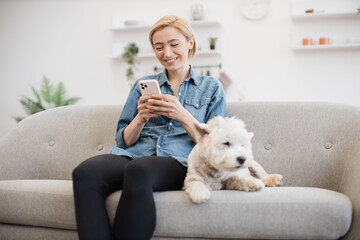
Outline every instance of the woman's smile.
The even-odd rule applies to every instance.
[[[163,60],[169,64],[173,64],[177,61],[175,60],[178,60],[178,57],[174,57],[176,58],[168,59]]]

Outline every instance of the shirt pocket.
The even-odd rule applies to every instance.
[[[212,99],[204,97],[202,98],[190,98],[185,100],[185,109],[189,111],[199,122],[203,122],[205,121],[205,117],[207,112],[208,106],[211,100]]]

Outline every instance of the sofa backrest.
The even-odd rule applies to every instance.
[[[72,171],[79,163],[92,156],[107,153],[110,147],[115,144],[115,134],[117,122],[123,106],[78,106],[74,105],[51,109],[29,116],[19,123],[16,128],[0,140],[0,179],[71,179]]]
[[[244,121],[247,125],[247,129],[254,132],[253,145],[254,157],[269,173],[280,173],[284,175],[284,184],[290,186],[299,186],[318,187],[337,191],[341,183],[346,168],[352,166],[351,161],[360,161],[360,109],[356,107],[337,103],[303,102],[280,102],[264,103],[249,102],[241,104],[228,104],[228,115],[235,115]]]
[[[262,164],[268,172],[283,174],[285,185],[292,186],[304,186],[319,187],[336,190],[341,179],[347,161],[352,161],[354,156],[360,156],[360,110],[356,107],[339,104],[325,103],[246,102],[242,103],[228,103],[228,115],[238,117],[246,123],[248,130],[254,132],[253,145],[255,159]],[[115,137],[116,125],[122,109],[120,106],[73,106],[61,107],[45,111],[31,116],[20,122],[16,128],[0,140],[0,180],[5,179],[71,179],[72,170],[81,162],[92,156],[107,153],[110,147],[115,144]]]

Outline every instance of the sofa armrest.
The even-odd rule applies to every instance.
[[[360,179],[360,146],[358,146],[356,150],[357,151],[354,155],[349,158],[343,173],[342,180],[340,186],[339,192],[343,193],[349,197],[352,203],[353,207],[353,215],[351,227],[349,231],[343,239],[346,240],[354,240],[359,239],[360,233],[360,183],[359,185]],[[360,143],[360,139],[357,139],[355,142]],[[357,131],[360,132],[360,130]]]
[[[345,165],[338,191],[348,196],[352,202],[353,208],[353,215],[351,227],[349,231],[343,239],[352,240],[359,239],[360,235],[360,174],[360,110],[356,109],[354,112],[352,121],[349,123],[352,131],[348,133],[349,139],[347,144],[351,147],[346,151],[342,157],[345,161]]]

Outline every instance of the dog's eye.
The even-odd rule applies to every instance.
[[[222,144],[228,147],[232,146],[230,145],[232,144],[228,141],[227,141]]]

